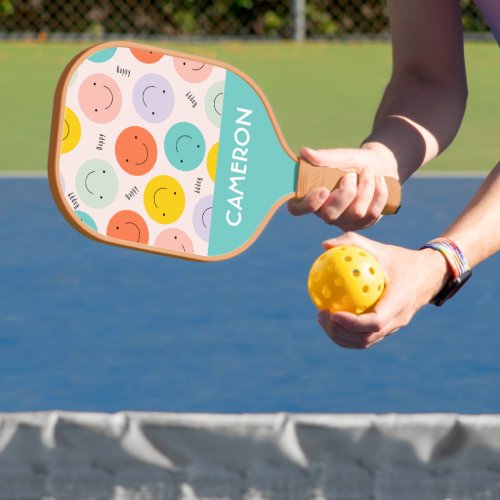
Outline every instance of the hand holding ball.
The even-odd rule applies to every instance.
[[[309,273],[308,284],[309,293],[314,304],[320,309],[326,309],[332,312],[346,311],[357,314],[368,312],[378,301],[385,287],[385,280],[383,270],[380,264],[370,253],[363,249],[355,246],[338,246],[330,249],[323,253],[313,264]]]

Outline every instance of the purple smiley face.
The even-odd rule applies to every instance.
[[[166,120],[173,110],[174,100],[174,94],[171,86],[165,78],[157,74],[147,74],[140,78],[135,85],[133,93],[133,100],[135,108],[138,114],[145,120],[152,123],[158,123]]]
[[[197,203],[194,209],[193,216],[193,221],[195,229],[199,237],[204,240],[208,242],[210,233],[210,228],[212,212],[213,202],[213,196],[210,195],[203,198]]]

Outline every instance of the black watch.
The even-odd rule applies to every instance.
[[[446,301],[455,295],[460,289],[468,280],[472,275],[472,271],[473,270],[469,269],[459,277],[450,279],[441,290],[430,302],[435,305],[439,306],[443,305]]]

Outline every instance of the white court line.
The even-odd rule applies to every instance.
[[[484,178],[488,175],[489,171],[423,171],[421,172],[417,172],[411,177],[416,178],[431,179],[429,178],[435,179],[466,178]]]
[[[4,171],[0,173],[0,179],[32,179],[47,178],[47,172],[43,171]]]
[[[425,171],[416,173],[411,177],[421,179],[425,179],[430,178],[434,179],[467,178],[484,178],[488,175],[488,171]],[[32,179],[47,178],[47,172],[43,171],[0,171],[0,179]]]

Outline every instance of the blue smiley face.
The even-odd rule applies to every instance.
[[[187,122],[181,122],[172,126],[167,133],[164,142],[165,153],[170,163],[179,170],[186,171],[192,170],[199,166],[205,156],[206,145],[202,134],[196,126]]]
[[[117,195],[118,189],[118,178],[112,166],[103,160],[96,159],[86,161],[79,169],[76,175],[76,190],[82,201],[90,207],[101,209],[111,204]]]
[[[98,231],[97,225],[96,224],[94,220],[88,214],[84,212],[79,210],[75,210],[75,213],[82,222],[92,229],[96,231]]]
[[[107,61],[112,58],[115,53],[117,49],[113,47],[105,49],[104,49],[95,53],[88,57],[88,61],[89,60],[96,63],[102,63]]]

